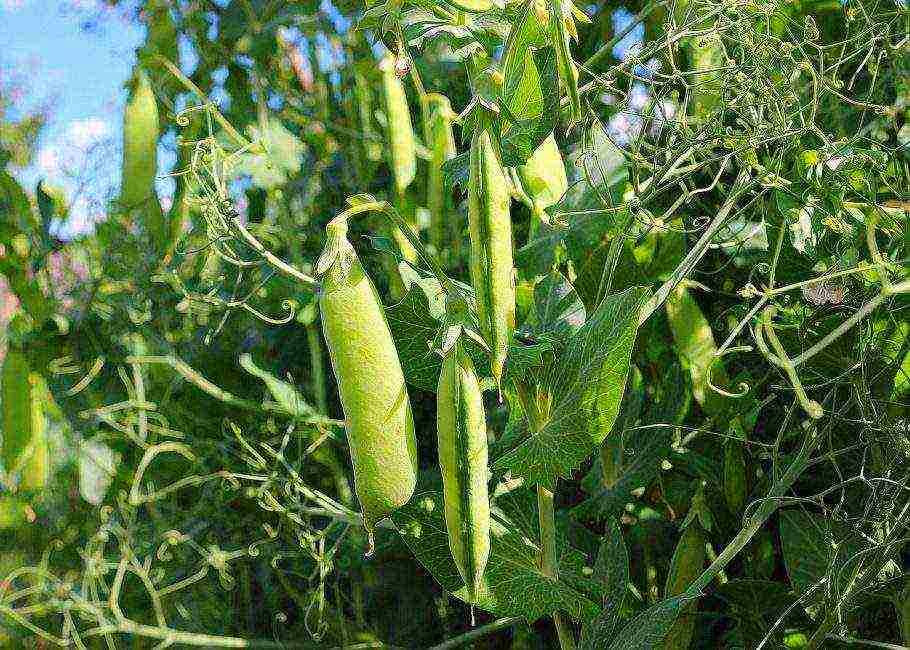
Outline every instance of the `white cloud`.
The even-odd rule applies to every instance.
[[[111,130],[109,123],[99,118],[85,118],[87,119],[75,120],[70,123],[68,130],[68,138],[73,145],[82,148],[87,148],[110,134]]]
[[[56,149],[44,148],[39,153],[37,157],[37,164],[41,171],[49,175],[56,175],[60,170],[60,162]]]
[[[14,11],[22,9],[31,1],[29,0],[0,0],[0,8],[9,11]]]

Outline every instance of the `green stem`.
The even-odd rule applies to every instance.
[[[306,325],[306,329],[310,359],[312,389],[319,412],[324,415],[328,415],[328,405],[323,355],[321,346],[319,328],[315,320]]]
[[[466,645],[468,643],[503,628],[510,627],[525,620],[521,617],[511,617],[499,619],[487,625],[477,628],[437,645],[431,647],[429,650],[448,650]]]
[[[767,520],[778,509],[778,499],[786,493],[807,467],[809,458],[821,439],[817,429],[813,428],[808,432],[800,450],[783,475],[772,486],[766,498],[760,501],[757,509],[748,519],[743,528],[702,574],[685,592],[686,596],[694,598],[700,597],[703,591],[726,566],[750,541]]]
[[[556,542],[554,496],[551,491],[538,484],[537,488],[540,542],[540,569],[545,576],[556,579],[557,575],[556,556]],[[560,645],[561,650],[574,650],[575,644],[573,633],[559,612],[553,612],[553,619]]]

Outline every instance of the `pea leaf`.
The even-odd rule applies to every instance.
[[[652,650],[660,646],[678,616],[681,607],[687,599],[680,597],[663,600],[649,608],[630,621],[618,634],[605,637],[595,637],[595,647],[605,647],[609,640],[613,638],[613,643],[609,646],[609,650]]]
[[[615,519],[611,519],[607,526],[594,569],[594,577],[603,583],[607,593],[603,600],[603,610],[595,619],[583,627],[578,650],[595,650],[603,645],[606,639],[613,638],[613,634],[619,618],[623,601],[629,581],[629,556],[618,524]]]
[[[524,165],[533,153],[554,129],[559,113],[558,77],[555,51],[548,47],[527,54],[511,73],[506,71],[503,87],[503,100],[506,109],[501,120],[501,145],[503,164],[509,166]]]
[[[431,350],[431,344],[445,315],[445,295],[436,278],[416,278],[411,281],[405,296],[401,301],[386,308],[386,316],[400,359],[406,383],[422,390],[436,392],[442,358]],[[466,345],[480,376],[491,376],[488,358],[480,346],[471,341]]]
[[[498,616],[523,616],[532,622],[557,610],[566,611],[572,618],[588,621],[600,611],[599,606],[577,590],[556,579],[545,576],[539,571],[537,559],[538,550],[526,542],[522,535],[512,531],[494,527],[491,543],[491,552],[485,575],[485,587],[476,605]],[[463,583],[450,552],[443,514],[443,498],[440,492],[427,492],[417,495],[406,505],[391,516],[404,542],[423,566],[427,568],[442,587],[463,600],[467,599]]]
[[[523,476],[532,484],[539,484],[552,489],[558,476],[569,478],[571,471],[580,465],[603,439],[604,430],[617,416],[629,370],[630,358],[638,327],[638,313],[650,292],[643,288],[634,288],[607,298],[594,313],[588,322],[569,338],[563,354],[548,368],[544,368],[541,383],[550,394],[553,406],[549,420],[537,433],[493,463],[495,469],[510,469],[513,476]],[[593,437],[589,422],[595,417],[604,424]]]
[[[254,362],[251,355],[247,353],[239,356],[239,365],[247,372],[263,381],[278,405],[290,415],[297,417],[315,415],[315,410],[306,401],[296,388],[291,384],[276,377],[267,371],[258,367]]]
[[[571,283],[558,271],[553,270],[549,273],[535,286],[534,293],[535,298],[533,306],[523,327],[533,332],[553,332],[560,334],[576,331],[583,325],[586,319],[585,307]]]

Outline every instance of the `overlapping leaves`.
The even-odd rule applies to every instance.
[[[538,549],[529,545],[521,535],[514,531],[494,531],[491,540],[491,553],[485,576],[485,586],[476,605],[499,616],[524,616],[531,622],[558,610],[566,611],[574,619],[590,620],[600,612],[600,605],[594,602],[576,588],[542,574],[538,564]],[[442,587],[462,599],[466,599],[463,582],[452,558],[445,526],[442,495],[436,491],[415,495],[411,502],[391,516],[403,540],[423,566],[427,568]]]
[[[522,476],[530,483],[553,488],[558,477],[567,478],[589,455],[609,431],[609,427],[618,413],[629,369],[630,358],[638,327],[639,310],[650,293],[648,289],[634,288],[607,298],[594,313],[589,321],[569,338],[563,353],[551,366],[540,369],[539,386],[549,393],[553,406],[546,424],[523,443],[500,457],[494,464],[494,469],[510,469],[513,476]],[[590,425],[596,414],[602,425],[600,430],[592,431]]]

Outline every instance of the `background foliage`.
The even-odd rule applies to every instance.
[[[0,96],[0,270],[18,306],[5,334],[10,349],[24,351],[42,413],[24,442],[5,430],[0,507],[0,635],[14,647],[423,647],[566,648],[566,631],[583,648],[835,647],[873,642],[910,645],[910,590],[907,579],[910,347],[907,307],[908,121],[908,7],[902,0],[676,1],[572,3],[415,1],[385,3],[147,0],[133,16],[148,29],[137,59],[158,104],[161,143],[174,143],[176,191],[169,204],[124,205],[113,181],[107,216],[91,234],[59,238],[68,200],[46,184],[23,189],[11,172],[27,162],[43,117],[9,120]],[[477,113],[495,106],[504,164],[520,166],[552,132],[565,159],[570,188],[541,214],[518,195],[512,205],[519,319],[500,398],[487,378],[494,530],[486,594],[477,602],[475,627],[444,535],[435,430],[435,390],[440,359],[428,351],[444,313],[442,289],[424,260],[416,260],[380,212],[351,220],[351,240],[384,299],[414,408],[421,473],[417,494],[378,531],[376,554],[367,560],[341,415],[309,278],[324,243],[324,226],[360,194],[387,201],[430,243],[424,92],[445,94],[456,113],[456,154],[444,166],[449,205],[446,235],[427,246],[450,277],[467,283],[466,150]],[[388,143],[389,111],[383,102],[380,61],[390,48],[399,57],[417,143],[416,181],[396,187]],[[539,492],[555,500],[555,568],[540,564]],[[553,5],[566,12],[572,62],[565,62],[551,35]],[[194,53],[195,66],[178,69],[178,46]],[[488,378],[489,363],[478,346],[475,365]],[[545,422],[534,417],[542,401],[549,405]]]

